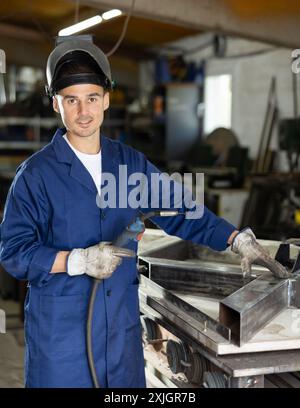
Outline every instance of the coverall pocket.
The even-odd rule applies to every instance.
[[[126,329],[127,331],[139,326],[140,324],[139,300],[138,295],[138,286],[139,282],[137,277],[134,283],[133,283],[129,285],[127,290],[126,293],[126,308],[127,320]]]
[[[126,301],[127,305],[126,310],[127,318],[125,336],[125,341],[126,347],[124,351],[124,364],[126,367],[126,387],[135,387],[144,386],[144,364],[142,344],[142,328],[140,320],[140,316],[138,294],[138,279],[136,282],[130,285],[127,290],[127,299]]]
[[[85,318],[83,296],[81,295],[70,295],[68,296],[41,296],[40,301],[41,310],[39,326],[40,344],[44,347],[46,353],[54,353],[60,351],[68,351],[78,349],[84,347],[85,337]]]

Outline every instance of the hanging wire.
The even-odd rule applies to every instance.
[[[40,32],[45,39],[49,42],[53,43],[53,39],[52,37],[43,26],[36,16],[34,15],[33,8],[33,0],[30,0],[28,5],[27,6],[27,11],[29,15],[29,17],[33,23]]]
[[[198,52],[199,52],[207,48],[209,48],[213,45],[212,40],[208,40],[208,41],[195,47],[190,49],[186,49],[182,48],[179,46],[175,46],[169,45],[163,46],[163,49],[158,51],[159,56],[160,55],[164,55],[169,53],[180,56],[184,56]]]
[[[279,47],[275,47],[277,46],[273,47],[270,47],[255,51],[233,55],[224,55],[224,57],[220,57],[218,58],[230,59],[243,58],[255,56],[265,54],[279,49]]]
[[[113,55],[119,47],[124,39],[125,36],[127,31],[129,21],[132,15],[134,9],[135,3],[136,0],[132,0],[131,6],[123,26],[122,32],[118,40],[111,50],[107,53],[106,54],[107,57],[109,57]]]
[[[210,39],[210,41],[190,49],[182,49],[179,47],[174,47],[170,46],[164,47],[160,54],[164,54],[169,52],[183,56],[191,55],[192,54],[196,53],[213,46],[213,43]],[[269,47],[263,49],[246,53],[237,54],[233,55],[225,55],[221,57],[213,55],[208,59],[216,58],[227,59],[236,59],[241,58],[252,57],[268,53],[279,49],[279,47]]]
[[[75,9],[74,18],[74,22],[75,24],[78,23],[79,19],[79,12],[80,0],[76,0]]]
[[[29,17],[33,23],[45,39],[52,44],[54,40],[53,39],[53,38],[45,29],[40,22],[33,14],[34,13],[28,12],[29,16]]]

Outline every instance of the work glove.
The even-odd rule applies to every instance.
[[[123,257],[135,257],[135,252],[128,249],[117,247],[108,242],[102,242],[85,249],[79,248],[73,249],[68,256],[67,265],[67,273],[71,276],[86,274],[94,278],[101,279],[106,279],[110,277],[115,270],[121,263]]]
[[[266,250],[258,243],[255,236],[253,232],[249,227],[236,235],[233,240],[231,247],[232,251],[240,255],[242,259],[241,260],[241,265],[244,278],[245,277],[251,277],[251,268],[252,264],[257,264],[265,267],[269,269],[275,277],[282,279],[290,277],[289,272],[278,262],[270,257]]]

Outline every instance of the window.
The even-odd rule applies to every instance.
[[[232,84],[232,75],[217,75],[215,76],[207,76],[205,80],[205,86],[204,99],[205,103],[204,126],[204,133],[207,134],[219,127],[231,128],[232,96],[232,92],[231,88]]]

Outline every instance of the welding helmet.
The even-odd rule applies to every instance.
[[[58,37],[56,46],[49,56],[47,61],[46,72],[47,81],[46,92],[49,96],[54,96],[60,90],[69,86],[77,84],[94,84],[102,86],[106,90],[111,90],[113,82],[111,76],[111,72],[110,65],[106,56],[93,42],[92,37],[87,35],[78,36]],[[82,63],[87,69],[82,72],[76,72],[66,75],[60,75],[66,65],[72,66],[73,63]]]

